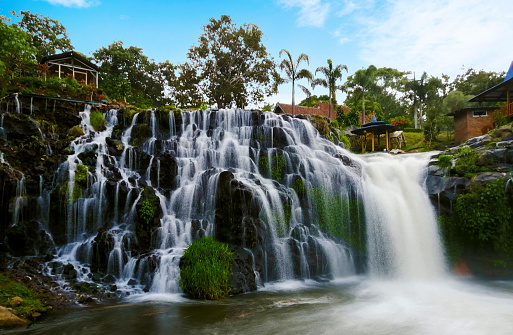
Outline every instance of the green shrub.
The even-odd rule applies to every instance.
[[[505,241],[502,237],[510,232],[511,226],[512,210],[508,203],[505,195],[503,179],[499,179],[480,187],[473,192],[461,195],[457,198],[454,209],[460,225],[464,230],[465,234],[472,239],[482,241],[487,241],[496,244],[497,249],[509,249],[512,241]]]
[[[105,120],[103,113],[99,111],[95,111],[90,114],[90,123],[92,127],[93,127],[95,131],[102,131],[106,129],[105,126],[106,121]]]
[[[453,157],[450,155],[439,155],[437,165],[444,169],[448,170],[452,167],[452,163]]]
[[[351,149],[351,143],[350,138],[346,135],[342,133],[339,136],[338,140],[343,143],[346,149],[349,150]]]
[[[231,287],[233,252],[231,252],[228,245],[217,241],[210,237],[202,237],[189,245],[185,251],[180,263],[180,284],[182,289],[188,296],[198,299],[222,299],[229,295]]]

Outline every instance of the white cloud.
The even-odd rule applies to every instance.
[[[321,0],[278,0],[278,3],[281,4],[286,8],[299,8],[298,16],[297,22],[298,26],[307,26],[322,27],[326,20],[331,9],[331,4],[328,2],[324,2]]]
[[[368,11],[365,24],[360,29],[362,44],[361,57],[370,64],[393,67],[404,70],[421,72],[425,71],[432,75],[448,74],[452,77],[462,72],[461,65],[489,71],[505,71],[513,58],[513,45],[510,41],[513,23],[505,11],[511,0],[484,1],[480,0],[394,0],[370,14],[374,17],[370,21]],[[359,17],[353,17],[354,23],[363,21],[365,13],[361,12]]]
[[[61,5],[67,7],[71,7],[84,8],[99,5],[99,1],[95,0],[44,0],[53,5]]]

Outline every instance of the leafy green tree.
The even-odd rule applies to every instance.
[[[7,89],[14,77],[19,75],[26,68],[35,64],[34,56],[36,49],[30,45],[29,40],[30,39],[29,35],[13,24],[8,25],[9,19],[0,16],[0,41],[1,46],[0,51],[0,96],[7,93]]]
[[[177,102],[178,106],[183,107],[189,106],[192,107],[199,107],[202,103],[202,96],[200,92],[200,87],[201,79],[198,75],[196,70],[190,63],[184,63],[177,66],[178,74],[172,86],[174,90],[174,96]]]
[[[470,95],[474,96],[502,82],[505,76],[505,72],[487,72],[483,70],[477,71],[471,67],[463,74],[457,76],[451,85],[451,89],[460,91],[466,95]]]
[[[191,67],[197,70],[202,90],[211,103],[216,103],[219,108],[225,108],[234,106],[242,108],[249,104],[262,102],[264,98],[275,92],[275,87],[273,80],[277,80],[277,74],[275,70],[275,64],[262,42],[263,33],[255,24],[244,24],[238,28],[232,21],[230,16],[222,15],[219,20],[211,18],[209,23],[203,27],[204,33],[200,36],[198,46],[192,46],[187,54]]]
[[[56,53],[57,51],[62,52],[74,50],[70,39],[68,36],[66,28],[57,20],[37,14],[33,14],[29,11],[21,11],[17,13],[13,10],[11,13],[17,20],[16,26],[17,26],[30,35],[30,45],[36,48],[37,60],[39,61],[45,57]]]
[[[356,71],[353,75],[348,77],[344,86],[344,90],[348,91],[349,95],[346,101],[346,105],[350,106],[351,102],[354,106],[359,99],[362,104],[362,119],[365,123],[366,116],[365,118],[366,111],[365,106],[366,97],[366,93],[376,88],[376,83],[377,69],[374,65],[370,65],[367,69],[363,69]]]
[[[332,109],[332,105],[336,103],[336,90],[340,89],[341,91],[344,87],[336,84],[337,80],[342,79],[343,74],[343,70],[347,70],[347,65],[338,65],[334,67],[331,59],[328,59],[327,62],[328,66],[322,67],[318,67],[315,72],[316,76],[318,71],[326,78],[317,78],[312,81],[312,87],[314,88],[318,85],[328,88],[329,94],[329,116],[331,119]]]
[[[279,54],[280,58],[284,52],[288,58],[283,59],[279,65],[280,69],[286,73],[287,77],[282,79],[282,83],[292,83],[292,114],[295,114],[295,84],[297,80],[304,79],[312,80],[313,76],[309,70],[299,68],[300,63],[304,61],[309,65],[308,55],[304,54],[305,53],[300,54],[295,63],[289,51],[285,49],[281,49]],[[310,92],[305,86],[298,84],[298,85],[304,92],[308,96],[306,97],[310,96]]]
[[[411,101],[411,106],[413,113],[413,117],[415,128],[419,126],[422,128],[425,115],[428,108],[432,108],[434,104],[439,104],[442,97],[440,93],[444,91],[444,84],[441,79],[435,77],[431,77],[424,71],[421,78],[417,80],[407,81],[404,86],[406,94],[405,97]]]
[[[100,81],[99,86],[103,88],[109,97],[113,99],[123,99],[140,106],[144,107],[159,106],[168,102],[165,97],[163,80],[167,74],[168,78],[171,74],[164,72],[172,69],[167,69],[163,72],[165,65],[160,66],[143,54],[142,49],[132,46],[125,48],[122,41],[117,41],[107,47],[103,47],[97,50],[93,54],[94,60],[100,64]]]

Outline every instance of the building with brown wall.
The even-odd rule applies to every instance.
[[[471,138],[480,136],[487,133],[490,130],[494,128],[494,119],[495,121],[494,113],[497,107],[473,107],[469,108],[464,108],[448,115],[454,116],[455,143],[461,143]]]
[[[328,118],[332,120],[336,119],[337,115],[336,108],[332,105],[330,109],[330,104],[327,102],[322,102],[314,107],[310,107],[300,106],[297,105],[293,106],[289,104],[277,103],[273,111],[278,114],[282,113],[294,115],[305,114],[316,115],[320,115],[324,117]]]
[[[507,118],[513,116],[513,105],[512,101],[513,95],[513,61],[503,82],[481,93],[468,101],[478,103],[477,107],[466,108],[447,114],[454,117],[455,142],[460,143],[474,137],[480,136],[485,134],[490,130],[494,128],[496,121],[500,118]],[[507,103],[502,107],[481,107],[482,104],[495,104],[501,102]]]

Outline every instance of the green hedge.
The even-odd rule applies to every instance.
[[[180,263],[180,284],[182,289],[189,297],[199,299],[221,299],[226,297],[230,294],[231,286],[233,252],[231,252],[228,245],[217,241],[210,237],[202,237],[189,245],[185,251]]]

